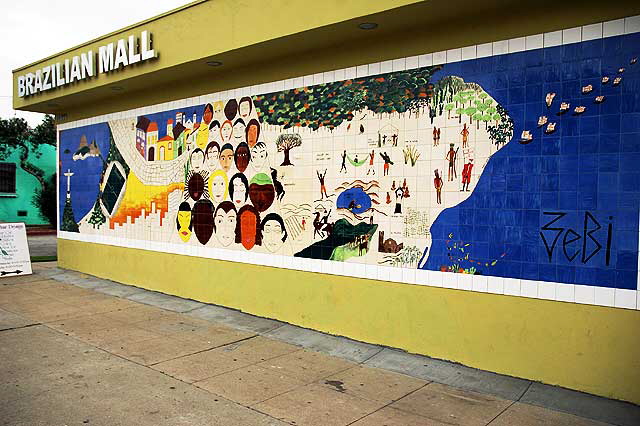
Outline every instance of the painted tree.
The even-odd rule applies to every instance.
[[[513,120],[509,117],[505,108],[498,104],[496,113],[491,115],[491,118],[496,121],[496,125],[487,126],[490,138],[497,146],[504,145],[512,138],[514,125]]]
[[[63,211],[62,222],[59,228],[63,231],[72,232],[79,232],[79,228],[77,223],[75,220],[71,203],[71,199],[67,197]]]
[[[433,96],[433,86],[429,81],[432,74],[441,67],[435,66],[352,79],[270,93],[253,97],[254,104],[261,120],[269,124],[283,126],[283,128],[306,127],[316,130],[321,127],[333,129],[345,121],[351,121],[356,113],[366,108],[376,114],[402,113],[427,106],[429,98]]]
[[[464,112],[468,117],[469,115],[470,124],[473,124],[473,117],[477,110],[475,107],[469,106],[464,111]]]
[[[478,111],[479,112],[474,113],[472,118],[475,120],[476,120],[476,129],[479,129],[479,124],[481,120],[482,122],[482,112]]]
[[[284,159],[280,166],[286,166],[293,165],[290,160],[290,150],[294,148],[302,145],[302,139],[300,135],[293,133],[288,134],[281,134],[277,137],[276,141],[276,145],[279,152],[284,152]]]
[[[452,118],[451,117],[451,112],[455,107],[455,105],[453,103],[449,103],[445,105],[444,109],[447,111],[448,115],[448,119]]]
[[[96,226],[99,229],[101,225],[106,222],[106,218],[104,214],[100,205],[99,201],[96,201],[91,216],[87,222],[92,225],[95,230]]]

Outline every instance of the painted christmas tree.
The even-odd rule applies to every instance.
[[[63,216],[61,226],[61,231],[74,232],[79,232],[79,228],[77,222],[76,224],[71,203],[71,199],[67,197],[65,204],[63,212]]]
[[[101,225],[105,223],[106,222],[106,218],[102,211],[102,210],[98,201],[96,201],[90,218],[89,219],[88,223],[92,225],[95,230],[96,226],[99,229]]]

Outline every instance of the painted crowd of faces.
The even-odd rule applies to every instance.
[[[214,111],[214,104],[205,104],[202,121],[194,138],[187,143],[189,159],[186,164],[184,201],[180,204],[176,222],[177,231],[182,241],[186,242],[195,237],[202,244],[206,244],[214,237],[224,248],[238,243],[248,251],[258,244],[271,252],[277,252],[287,240],[287,233],[283,219],[279,214],[269,211],[276,196],[273,180],[278,173],[268,165],[266,144],[260,140],[260,126],[250,98],[246,97],[239,100],[229,100],[220,111]]]

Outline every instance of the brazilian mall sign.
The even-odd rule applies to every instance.
[[[134,64],[143,62],[156,57],[157,53],[152,47],[152,35],[146,31],[142,31],[139,36],[132,35],[99,47],[97,54],[92,50],[76,55],[61,62],[54,63],[23,75],[18,76],[18,97],[25,97],[50,90],[93,77],[100,73],[106,73],[128,67]],[[96,64],[98,68],[96,73]]]

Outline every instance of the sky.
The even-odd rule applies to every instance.
[[[42,119],[42,114],[12,110],[12,70],[31,63],[95,38],[165,12],[190,2],[190,0],[110,0],[106,1],[90,0],[65,0],[61,1],[41,0],[23,0],[11,3],[11,7],[4,8],[3,13],[5,17],[0,28],[0,40],[5,41],[0,52],[0,118],[7,119],[15,116],[25,118],[31,126],[36,126]]]

